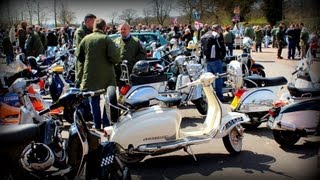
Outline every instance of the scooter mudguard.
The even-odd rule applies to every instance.
[[[157,95],[158,97],[158,92],[154,87],[150,86],[144,86],[142,87],[143,86],[139,87],[130,92],[129,90],[128,94],[127,92],[126,99],[151,99],[156,97]]]
[[[162,82],[154,83],[146,85],[144,85],[132,86],[130,90],[129,91],[125,96],[126,99],[152,99],[159,95],[159,92],[161,92],[165,90],[161,88],[163,87],[164,89],[164,83]]]
[[[191,98],[191,100],[196,100],[202,97],[202,89],[201,85],[197,85],[194,89],[193,94]]]
[[[229,112],[224,116],[222,117],[221,128],[217,135],[213,138],[221,138],[225,136],[236,126],[243,123],[247,123],[250,122],[250,118],[246,115],[242,113],[233,112]]]
[[[265,112],[269,110],[272,106],[273,102],[275,101],[277,97],[275,91],[274,91],[270,88],[260,88],[253,91],[248,91],[243,95],[241,97],[239,105],[237,107],[237,112],[245,113],[258,112]]]
[[[140,145],[163,142],[172,141],[176,140],[179,136],[179,129],[181,121],[181,114],[177,108],[164,108],[157,105],[136,112],[130,116],[122,117],[119,122],[112,127],[107,127],[108,131],[107,130],[108,135],[110,134],[109,140],[119,143],[122,147],[127,148],[131,145],[135,148]]]
[[[310,99],[297,102],[289,105],[282,108],[278,116],[274,119],[269,119],[269,120],[268,124],[272,124],[271,129],[285,130],[289,130],[293,131],[298,130],[315,130],[319,128],[320,116],[320,106],[319,102],[320,98],[316,98],[318,99]]]
[[[252,64],[251,68],[256,69],[265,69],[263,65],[262,67],[262,65],[258,63],[253,63],[255,64]]]

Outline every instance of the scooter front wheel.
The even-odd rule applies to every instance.
[[[238,131],[235,126],[227,135],[222,138],[223,140],[224,145],[227,151],[231,154],[236,154],[240,153],[240,152],[242,148],[242,136]]]
[[[289,147],[294,145],[300,138],[300,137],[296,132],[292,131],[285,131],[277,130],[273,130],[273,132],[274,140],[280,145],[285,147]]]

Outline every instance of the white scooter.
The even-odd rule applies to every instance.
[[[192,152],[191,145],[195,145],[209,142],[214,138],[222,138],[226,148],[232,155],[240,152],[242,148],[243,129],[241,123],[249,122],[249,118],[244,114],[233,112],[226,112],[214,92],[212,85],[216,78],[223,76],[210,73],[203,73],[199,79],[181,87],[181,89],[186,87],[195,86],[201,84],[204,92],[207,98],[208,106],[208,111],[205,121],[198,127],[191,127],[181,128],[182,114],[176,106],[180,104],[181,98],[168,98],[162,97],[157,99],[164,103],[160,105],[149,106],[149,100],[127,101],[126,104],[127,112],[120,117],[115,125],[104,128],[105,133],[109,140],[119,143],[125,150],[121,157],[124,162],[133,163],[141,161],[146,155],[159,155],[183,149],[188,153],[188,147],[195,160],[196,159]],[[115,91],[113,86],[108,87],[106,95],[106,104],[107,112],[110,107],[109,98],[108,99],[110,90]]]
[[[230,106],[233,111],[247,114],[251,118],[250,123],[242,125],[247,129],[254,129],[258,127],[262,122],[266,122],[268,119],[268,115],[269,109],[273,107],[273,103],[277,100],[277,95],[279,91],[283,86],[283,85],[287,84],[287,80],[285,77],[281,76],[268,78],[264,78],[256,75],[257,76],[250,76],[243,78],[244,87],[237,90],[235,94],[234,98]]]

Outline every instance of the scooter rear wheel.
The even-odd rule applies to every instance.
[[[273,132],[274,140],[280,145],[285,147],[289,147],[294,145],[300,138],[300,137],[296,132],[290,131],[273,130]]]
[[[227,135],[222,138],[223,140],[224,145],[227,151],[231,154],[237,154],[241,152],[242,148],[242,136],[235,127],[234,127]]]

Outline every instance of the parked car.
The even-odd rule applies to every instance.
[[[163,36],[157,33],[151,32],[131,32],[130,34],[135,37],[136,37],[144,44],[149,44],[151,42],[159,42],[161,46],[169,43]],[[109,35],[109,37],[113,40],[120,36],[120,34],[118,33],[114,34]]]
[[[161,34],[152,32],[132,32],[130,33],[133,37],[137,37],[141,42],[146,49],[147,51],[147,55],[149,58],[152,54],[152,51],[150,46],[152,42],[157,42],[161,43],[159,45],[161,46],[166,45],[170,44],[169,43]],[[115,33],[117,34],[112,34],[108,36],[113,40],[121,36],[120,35],[119,33]]]

